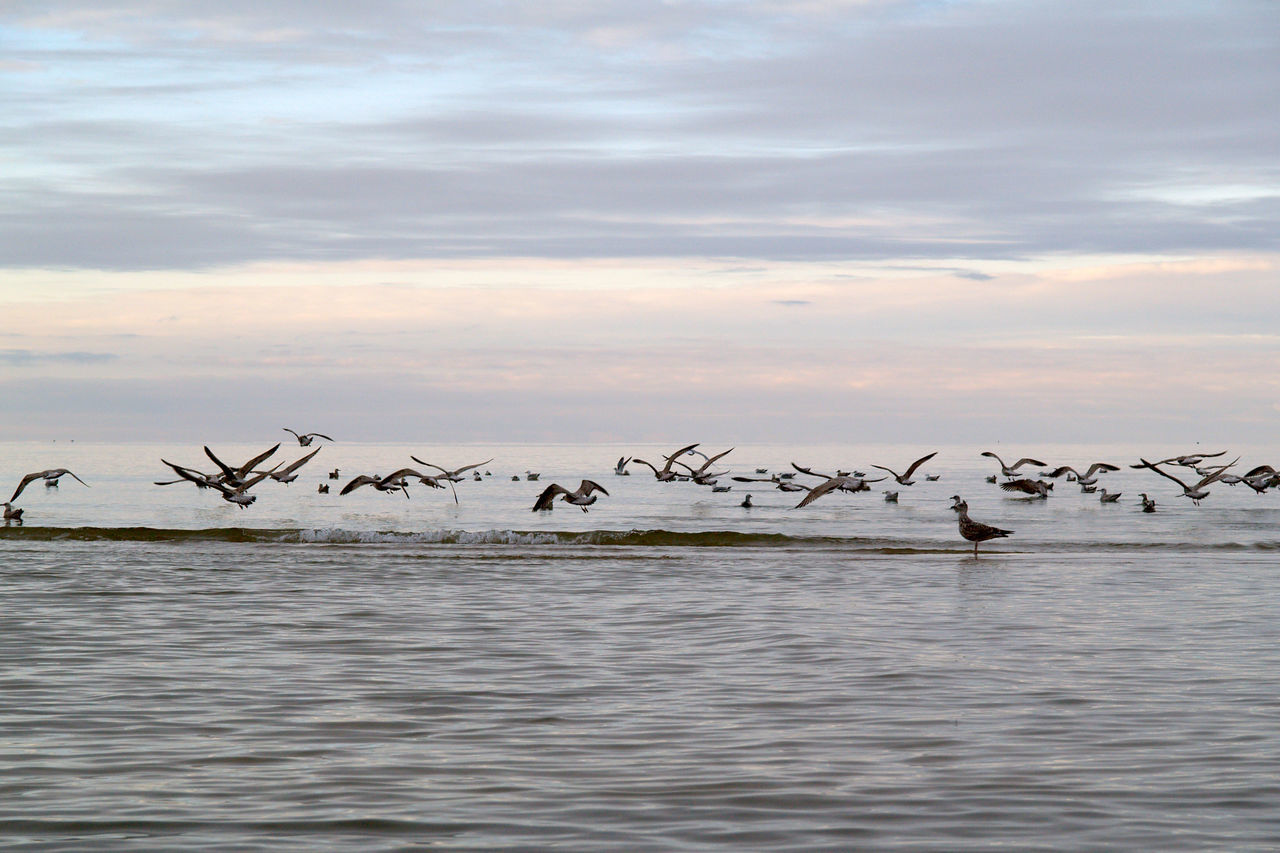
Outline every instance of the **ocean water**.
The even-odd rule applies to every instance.
[[[326,446],[293,484],[260,483],[257,503],[242,510],[188,484],[154,486],[169,475],[160,458],[211,471],[200,445],[0,444],[3,497],[30,471],[66,466],[90,484],[30,485],[21,497],[27,523],[0,531],[0,849],[29,850],[1273,850],[1280,837],[1280,496],[1217,484],[1197,507],[1172,483],[1129,463],[1195,451],[1197,447],[738,447],[716,468],[751,477],[755,469],[903,467],[930,449],[940,451],[893,505],[872,492],[828,495],[805,508],[767,483],[733,483],[730,492],[611,471],[620,454],[658,461],[675,446]],[[1083,467],[1100,459],[1126,467],[1101,479],[1121,500],[1109,505],[1060,479],[1048,500],[1017,499],[983,480],[998,469],[982,450]],[[336,494],[349,477],[412,465],[409,454],[450,467],[490,460],[454,490]],[[610,491],[585,513],[561,502],[550,514],[529,511],[542,486],[589,478]],[[975,519],[1015,530],[973,554],[948,506],[960,493]],[[271,442],[210,445],[226,461],[243,462]],[[1230,448],[1241,469],[1269,461],[1267,448]],[[1138,491],[1157,499],[1157,513],[1139,512]],[[307,451],[292,444],[276,454],[293,460]]]

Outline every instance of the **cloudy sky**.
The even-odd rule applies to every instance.
[[[0,12],[0,438],[252,440],[289,426],[359,441],[1271,441],[1280,417],[1280,3],[1257,2],[960,0],[549,0],[542,2],[148,0],[11,0]]]

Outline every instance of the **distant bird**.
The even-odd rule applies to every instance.
[[[752,501],[752,494],[747,494],[744,499],[739,505],[744,508],[750,508],[753,506]]]
[[[1080,485],[1080,492],[1091,494],[1097,491],[1098,486],[1089,484],[1084,484]]]
[[[764,474],[768,473],[768,468],[755,468],[753,473],[760,474]]]
[[[626,470],[626,465],[631,461],[630,457],[619,457],[619,459],[615,465],[614,474],[621,476],[629,476],[630,472]]]
[[[1071,466],[1065,465],[1044,474],[1046,477],[1055,478],[1065,473],[1074,474],[1076,482],[1082,485],[1093,485],[1097,480],[1095,474],[1100,471],[1106,472],[1119,471],[1118,466],[1100,462],[1095,462],[1082,474]]]
[[[593,481],[583,479],[576,490],[570,491],[564,487],[554,483],[550,485],[539,495],[532,508],[533,511],[551,510],[556,497],[560,496],[563,501],[579,507],[584,513],[588,511],[588,507],[596,502],[598,498],[594,493],[598,491],[606,495],[610,494],[603,487]]]
[[[899,493],[896,491],[884,491],[884,501],[886,502],[897,503],[898,501]]]
[[[630,461],[645,465],[653,470],[656,479],[661,482],[669,482],[677,479],[677,474],[671,470],[676,459],[696,447],[698,443],[694,443],[678,450],[665,458],[665,465],[660,469],[648,461],[635,457]]]
[[[1177,483],[1183,490],[1183,496],[1192,500],[1193,504],[1197,505],[1210,494],[1206,487],[1220,478],[1225,472],[1229,468],[1240,460],[1219,467],[1191,486],[1177,477],[1156,467],[1159,463],[1152,463],[1140,457],[1140,464],[1131,465],[1135,468],[1148,468],[1156,473]]]
[[[1145,493],[1140,493],[1141,501],[1141,508],[1143,513],[1152,513],[1156,511],[1156,502]]]
[[[531,481],[537,481],[540,477],[540,472],[533,472],[526,469],[526,480]]]
[[[1152,464],[1160,465],[1165,464],[1174,464],[1186,467],[1196,467],[1205,459],[1221,457],[1225,455],[1227,451],[1206,454],[1196,453],[1177,456],[1162,460]],[[1143,466],[1132,466],[1135,467],[1145,467]]]
[[[319,484],[317,490],[318,494],[329,494],[330,490],[329,485],[325,484]]]
[[[836,490],[854,493],[864,491],[870,491],[870,483],[880,482],[889,478],[881,477],[868,479],[864,473],[860,471],[851,472],[837,470],[833,475],[815,471],[792,462],[792,466],[796,472],[825,479],[839,479],[843,482],[836,486]],[[779,476],[790,478],[795,474],[787,473]]]
[[[340,473],[340,468],[336,468],[328,473],[328,479],[335,480],[339,479]]]
[[[934,481],[938,481],[940,478],[940,474],[934,474],[930,475],[926,475],[925,479],[930,482]]]
[[[283,468],[284,469],[274,470],[270,473],[270,477],[278,482],[287,484],[297,479],[298,475],[296,472],[300,468],[318,453],[322,448],[317,449]]]
[[[731,491],[732,487],[730,486],[716,485],[712,486],[712,493],[725,493]]]
[[[13,522],[21,524],[24,511],[22,508],[13,507],[10,502],[3,502],[3,518],[6,524]]]
[[[1012,465],[1006,465],[1002,459],[996,454],[990,451],[984,451],[980,455],[995,459],[1001,466],[1001,473],[1008,478],[1016,477],[1017,470],[1024,465],[1028,464],[1046,467],[1046,463],[1037,460],[1032,458],[1026,457],[1020,459]]]
[[[1000,487],[1003,491],[1020,492],[1039,498],[1047,498],[1049,491],[1053,488],[1053,484],[1026,478],[1001,482]]]
[[[64,468],[57,468],[26,474],[20,482],[9,500],[11,502],[16,500],[28,484],[38,479],[51,480],[56,480],[65,475],[69,475],[84,485],[89,485],[72,472]]]
[[[283,428],[284,430],[293,434],[298,441],[299,445],[305,447],[311,445],[315,438],[322,438],[326,440],[333,441],[331,437],[323,434],[313,433],[300,434],[293,430],[288,428]]]
[[[273,469],[259,473],[254,476],[240,482],[236,486],[231,486],[224,483],[215,483],[212,487],[217,490],[225,501],[238,505],[241,509],[245,509],[256,500],[257,496],[248,494],[248,489],[265,479],[273,473]]]
[[[910,479],[918,467],[936,455],[937,450],[918,459],[907,468],[904,473],[900,474],[885,466],[873,464],[871,467],[875,467],[888,472],[900,486],[909,486],[916,482]]]
[[[1122,493],[1110,493],[1104,487],[1099,493],[1100,503],[1117,503]]]
[[[974,558],[978,557],[978,546],[980,542],[1010,536],[1014,531],[1002,529],[978,522],[971,519],[968,514],[968,504],[958,496],[953,496],[953,509],[958,512],[958,526],[960,534],[963,538],[974,543]]]

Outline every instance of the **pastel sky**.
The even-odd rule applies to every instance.
[[[1081,0],[649,0],[513,2],[65,0],[0,4],[0,439],[219,440],[274,438],[286,426],[356,441],[1107,441],[1270,441],[1280,418],[1280,2]]]

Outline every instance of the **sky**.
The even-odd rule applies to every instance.
[[[490,2],[165,0],[9,0],[0,14],[0,440],[255,440],[289,427],[355,441],[480,442],[1268,442],[1280,417],[1280,3],[1094,0],[727,0]]]

